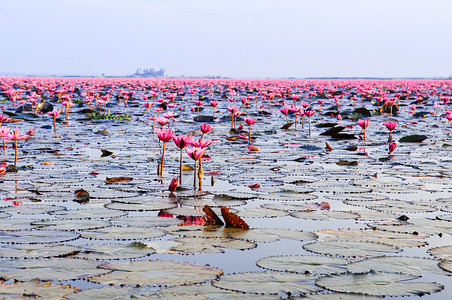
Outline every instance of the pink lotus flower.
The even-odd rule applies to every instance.
[[[201,123],[201,130],[203,133],[204,134],[209,132],[214,128],[211,125],[203,123],[202,125]]]
[[[257,122],[257,119],[245,117],[245,118],[242,119],[246,122],[245,123],[249,126],[249,132],[248,136],[249,146],[251,146],[251,126]]]
[[[214,142],[211,140],[201,139],[197,141],[195,140],[193,140],[189,141],[189,144],[194,147],[199,148],[203,148],[203,149],[211,145]]]
[[[176,136],[174,135],[172,139],[173,139],[173,141],[180,150],[180,169],[179,180],[182,185],[182,165],[183,149],[187,146],[191,144],[192,138],[191,136],[186,135],[182,135]]]
[[[391,132],[397,127],[398,123],[399,122],[391,121],[387,121],[389,122],[385,122],[384,124],[388,129]]]
[[[396,143],[392,142],[391,144],[390,142],[389,149],[389,154],[388,152],[389,156],[396,148]]]
[[[198,175],[201,181],[202,175],[202,171],[200,172],[201,174],[197,174],[197,162],[204,154],[206,150],[207,149],[203,148],[196,147],[194,148],[187,148],[186,151],[189,156],[195,161],[194,170],[194,186],[196,189],[196,178]],[[202,170],[202,167],[200,167],[201,169]]]
[[[10,130],[10,128],[5,126],[0,126],[0,137],[2,138],[3,144],[3,149],[5,154],[6,149],[5,142],[6,139],[9,134]]]
[[[13,140],[15,145],[15,156],[14,165],[14,169],[16,169],[17,161],[17,141],[20,140],[24,140],[28,138],[28,136],[26,135],[22,135],[17,127],[16,126],[16,130],[9,133],[5,139],[8,140]]]
[[[357,123],[362,129],[364,133],[363,132],[364,136],[363,134],[363,139],[366,140],[366,130],[368,127],[370,123],[370,120],[363,120],[361,119],[357,121]]]
[[[178,185],[179,179],[180,178],[173,178],[171,182],[168,190],[170,191],[170,194],[173,194],[176,190]]]
[[[56,123],[56,117],[59,116],[60,112],[61,111],[56,110],[52,110],[54,111],[47,112],[48,115],[53,117],[53,122],[54,132],[55,136],[57,136]]]
[[[170,129],[157,129],[157,135],[159,139],[165,143],[169,141],[173,138],[174,134],[174,132]]]
[[[3,115],[0,115],[0,127],[2,123],[9,123],[11,120],[11,118]]]
[[[157,135],[160,140],[163,141],[162,154],[161,162],[159,165],[158,171],[158,175],[162,175],[163,171],[164,161],[165,150],[166,142],[170,141],[173,138],[174,134],[171,129],[163,130],[165,129],[157,129]]]

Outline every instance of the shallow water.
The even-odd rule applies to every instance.
[[[129,107],[114,101],[109,102],[109,110],[132,114],[130,121],[92,121],[81,119],[86,116],[79,112],[84,105],[72,106],[68,124],[57,123],[58,138],[54,137],[52,129],[42,129],[53,122],[49,116],[41,115],[34,119],[20,113],[14,118],[25,121],[15,123],[22,132],[32,127],[36,130],[34,137],[19,143],[18,173],[9,172],[1,177],[0,190],[4,212],[0,240],[3,247],[14,245],[14,239],[2,240],[14,220],[23,220],[13,229],[22,232],[30,230],[62,230],[85,234],[92,228],[108,228],[115,224],[99,225],[101,221],[115,221],[116,217],[100,217],[95,215],[78,219],[74,224],[78,228],[63,228],[64,223],[49,211],[35,214],[21,214],[21,208],[28,206],[51,205],[62,206],[65,210],[100,209],[109,212],[122,211],[131,218],[143,216],[156,216],[161,209],[145,207],[145,203],[180,206],[191,209],[194,214],[203,208],[180,204],[185,200],[204,200],[215,206],[214,195],[224,195],[238,214],[267,205],[309,205],[310,215],[306,220],[289,215],[272,217],[265,210],[259,218],[242,217],[252,229],[281,228],[309,232],[345,229],[369,229],[379,221],[352,219],[338,219],[315,204],[328,201],[331,214],[342,212],[379,212],[386,215],[381,221],[394,221],[401,215],[409,216],[409,220],[434,220],[438,216],[451,215],[451,164],[448,158],[452,150],[448,145],[451,133],[447,119],[430,116],[414,118],[407,108],[394,118],[400,123],[392,135],[398,147],[390,157],[387,153],[388,132],[382,122],[388,121],[389,115],[373,115],[367,133],[367,140],[363,141],[354,119],[344,118],[338,125],[355,125],[345,130],[357,138],[352,140],[335,140],[319,134],[328,128],[315,127],[321,123],[338,122],[328,114],[312,116],[312,134],[308,135],[307,129],[298,124],[297,129],[281,130],[286,118],[278,110],[282,105],[265,106],[271,114],[262,115],[253,103],[240,109],[258,120],[252,127],[253,144],[260,148],[260,152],[249,152],[246,140],[228,141],[230,125],[226,108],[230,103],[218,95],[214,95],[220,102],[217,120],[209,123],[214,129],[204,136],[214,141],[205,154],[211,157],[203,161],[203,190],[206,194],[193,193],[193,172],[184,172],[181,190],[175,192],[175,197],[170,197],[167,190],[172,179],[178,176],[179,151],[172,142],[167,144],[163,176],[156,176],[157,163],[161,156],[161,144],[152,132],[152,123],[145,118],[146,112],[138,96],[129,102]],[[254,241],[257,247],[247,250],[221,248],[224,253],[206,253],[186,254],[182,252],[158,253],[137,260],[145,259],[193,263],[222,269],[225,274],[265,271],[255,263],[261,258],[278,255],[322,255],[304,250],[303,245],[322,239],[301,241],[279,237],[277,241],[263,242]],[[420,232],[417,241],[428,243],[420,247],[400,247],[398,253],[381,253],[387,255],[434,258],[426,251],[436,247],[452,245],[452,230],[448,221],[443,220],[432,227],[427,236]],[[76,238],[68,241],[38,240],[33,242],[52,245],[61,244],[78,246],[82,252],[90,245],[127,244],[136,241],[162,244],[179,236],[169,233],[155,238],[143,239],[138,235],[129,240]],[[201,123],[193,122],[192,101],[187,97],[175,99],[183,109],[174,111],[181,115],[170,126],[179,134],[198,130]],[[440,283],[446,287],[441,292],[424,296],[428,299],[452,299],[450,273],[438,274],[422,270],[422,277],[416,281]],[[81,290],[105,286],[84,280],[62,280]],[[400,143],[399,138],[412,134],[425,134],[428,138],[421,143]],[[74,202],[75,192],[79,188],[89,192],[92,198],[86,203]],[[126,183],[106,184],[104,179],[121,176],[134,178]],[[12,148],[8,148],[0,159],[11,164],[14,158]],[[33,225],[42,220],[58,221],[49,227]],[[319,110],[319,105],[308,98],[300,89],[303,100]],[[354,104],[350,101],[341,106],[341,111],[352,110]],[[101,157],[101,148],[114,152],[111,156]],[[357,165],[337,165],[339,161],[357,161]],[[193,161],[184,153],[184,164],[193,165]],[[0,276],[5,277],[7,268],[0,264]],[[127,262],[131,259],[98,261],[100,262]],[[207,115],[213,110],[206,105],[202,115]],[[372,108],[371,104],[358,101],[357,105]],[[11,206],[12,199],[22,202],[18,207]],[[122,203],[120,209],[109,209],[110,205]],[[157,289],[153,287],[140,290],[138,294]],[[246,186],[260,183],[260,188],[252,189]],[[349,146],[358,146],[356,151],[344,150]],[[348,257],[349,262],[367,257]],[[332,151],[326,151],[325,141],[332,147]],[[14,111],[8,102],[7,111]],[[170,227],[160,226],[161,229],[169,231]],[[290,98],[285,100],[287,105],[292,103]],[[74,92],[74,99],[81,96]],[[70,255],[63,260],[72,260]],[[388,230],[399,231],[399,227]],[[12,258],[1,258],[6,262]]]

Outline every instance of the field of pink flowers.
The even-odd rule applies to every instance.
[[[36,78],[0,77],[0,197],[0,295],[19,295],[30,294],[48,299],[110,299],[135,297],[144,299],[246,297],[277,299],[305,295],[311,299],[365,298],[421,296],[437,299],[452,297],[450,278],[452,271],[452,145],[452,82],[431,80],[236,80],[174,79]]]

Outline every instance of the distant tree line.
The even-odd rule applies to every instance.
[[[154,68],[144,68],[146,69],[137,68],[136,72],[132,75],[135,77],[164,77],[165,75],[165,69],[163,68],[161,68],[157,70]]]

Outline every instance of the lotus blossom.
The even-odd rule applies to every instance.
[[[220,101],[213,100],[208,103],[213,107],[213,114],[212,118],[214,121],[216,107],[218,106],[219,102]]]
[[[187,148],[186,151],[189,156],[195,161],[194,170],[194,187],[196,190],[196,179],[197,175],[201,180],[203,174],[202,173],[202,166],[200,169],[200,173],[197,174],[197,161],[201,159],[204,154],[206,150],[205,148],[195,147],[193,148]]]
[[[178,136],[174,135],[172,139],[173,139],[173,141],[180,150],[180,168],[179,181],[182,185],[182,164],[183,150],[186,146],[190,145],[191,141],[192,141],[192,137],[187,135],[180,135]]]
[[[398,123],[398,122],[393,121],[389,121],[384,123],[386,127],[387,127],[390,132],[389,137],[390,140],[392,140],[392,131],[397,127]]]
[[[175,177],[177,178],[173,178],[171,182],[168,190],[170,191],[170,195],[174,195],[173,194],[176,190],[178,185],[179,179],[179,178]]]
[[[5,145],[5,141],[9,134],[10,130],[10,128],[5,126],[0,126],[0,137],[2,138],[3,144],[3,149],[5,154],[6,149]]]
[[[304,112],[307,117],[308,115],[309,129],[309,135],[311,135],[311,123],[310,118],[317,112],[314,110],[307,110]]]
[[[201,130],[203,134],[202,133],[201,140],[204,135],[205,134],[211,131],[213,128],[212,126],[204,123],[202,124],[201,125]]]
[[[159,139],[163,142],[162,153],[161,163],[159,165],[158,171],[158,175],[162,175],[163,171],[164,159],[166,142],[170,141],[174,135],[174,132],[170,129],[164,130],[166,129],[157,129],[157,135]]]
[[[284,107],[280,109],[280,112],[284,114],[286,118],[286,123],[289,123],[288,116],[289,111],[289,107]]]
[[[48,115],[53,117],[53,124],[55,136],[57,136],[56,123],[56,119],[59,115],[61,112],[62,111],[54,110],[46,113],[48,114]]]
[[[391,144],[390,142],[389,149],[388,147],[389,153],[388,152],[389,156],[396,148],[396,143],[392,142]]]
[[[11,120],[11,118],[3,115],[0,115],[0,125],[1,127],[2,123],[9,123]]]
[[[249,126],[249,135],[248,133],[249,146],[251,146],[251,126],[257,122],[257,119],[255,119],[246,117],[242,119],[246,122],[245,123]]]
[[[366,140],[366,130],[368,127],[370,123],[370,120],[366,120],[360,119],[357,122],[357,123],[362,129],[364,133],[363,139]]]
[[[14,169],[16,169],[17,161],[17,141],[20,140],[24,140],[28,138],[28,136],[26,135],[22,135],[17,127],[16,126],[16,130],[9,133],[5,139],[8,140],[13,140],[15,145],[15,156],[14,165]]]

